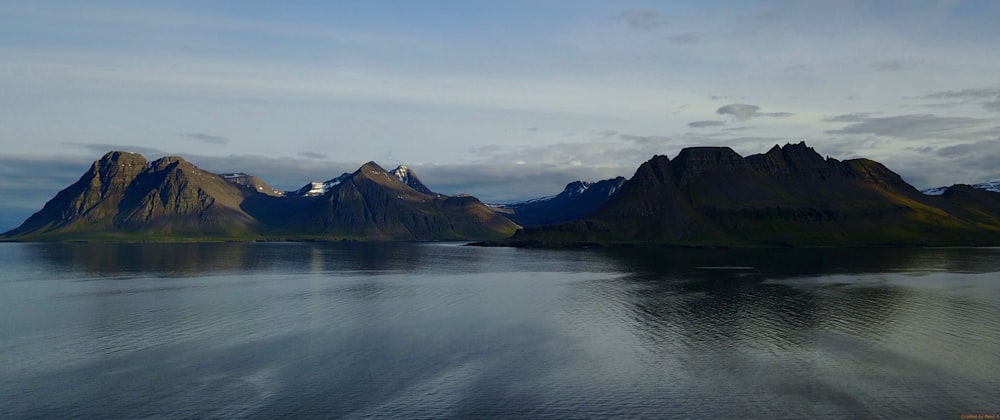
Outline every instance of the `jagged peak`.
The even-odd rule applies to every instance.
[[[814,149],[808,146],[805,141],[801,141],[798,143],[794,143],[788,142],[780,149],[787,150],[803,150],[814,151]]]

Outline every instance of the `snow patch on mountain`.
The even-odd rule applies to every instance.
[[[989,191],[996,192],[1000,192],[1000,181],[994,181],[988,182],[970,185],[974,188]],[[950,187],[938,187],[922,190],[921,192],[926,195],[941,195]]]
[[[285,194],[290,195],[312,197],[324,195],[328,192],[348,179],[351,175],[350,173],[344,173],[339,177],[323,182],[311,182],[298,190],[293,192],[288,192]]]

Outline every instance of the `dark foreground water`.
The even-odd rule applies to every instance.
[[[554,251],[462,247],[454,244],[245,244],[0,244],[0,418],[279,417],[525,417],[762,418],[817,417],[957,418],[1000,413],[1000,249],[890,249],[712,250],[643,249]]]

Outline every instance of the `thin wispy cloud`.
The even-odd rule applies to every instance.
[[[91,155],[99,157],[109,152],[116,151],[122,151],[142,154],[148,159],[153,159],[170,154],[160,149],[151,147],[132,145],[101,143],[82,143],[66,142],[62,144],[77,147]]]
[[[880,72],[895,72],[909,70],[909,66],[904,61],[898,60],[892,60],[890,61],[885,61],[876,63],[872,65],[873,69]]]
[[[667,40],[675,44],[682,45],[690,45],[698,43],[701,39],[699,37],[693,34],[689,33],[684,33],[666,37]]]
[[[713,120],[702,120],[700,121],[696,121],[688,123],[688,126],[692,128],[697,128],[718,127],[726,125],[725,121]]]
[[[823,121],[827,122],[848,123],[861,122],[869,119],[872,115],[868,113],[853,113],[849,114],[843,114],[824,118]]]
[[[982,87],[980,88],[970,88],[957,90],[941,91],[917,97],[915,99],[936,100],[951,100],[951,102],[926,104],[925,107],[931,107],[948,108],[968,104],[978,104],[984,109],[991,111],[1000,111],[1000,87]]]
[[[935,92],[919,97],[925,99],[989,99],[995,97],[1000,96],[1000,87],[983,87],[981,88],[970,88],[958,90],[953,90]]]
[[[737,120],[747,120],[753,118],[762,117],[783,118],[792,116],[794,114],[787,112],[772,112],[768,113],[760,112],[761,107],[754,105],[737,103],[722,106],[716,110],[716,114],[729,116]]]
[[[328,156],[322,153],[317,152],[313,151],[307,151],[305,152],[299,152],[298,155],[299,156],[311,159],[326,159],[329,157]]]
[[[221,145],[228,144],[231,140],[228,138],[223,136],[200,133],[182,133],[181,136],[201,142],[209,144],[214,144]]]
[[[912,140],[952,138],[969,138],[986,134],[991,120],[978,118],[956,117],[942,117],[931,114],[910,114],[887,117],[862,117],[857,121],[840,129],[826,130],[828,134],[842,135],[849,134],[854,135],[867,134]]]
[[[616,16],[616,19],[625,23],[630,28],[636,30],[646,31],[654,29],[664,25],[667,23],[666,19],[660,15],[657,11],[646,9],[635,9],[625,11]]]

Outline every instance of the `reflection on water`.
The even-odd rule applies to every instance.
[[[715,417],[881,417],[892,416],[945,417],[998,411],[994,390],[1000,389],[1000,249],[681,249],[647,248],[559,251],[461,247],[454,244],[290,243],[220,243],[216,244],[0,244],[0,339],[0,417],[277,417]]]

